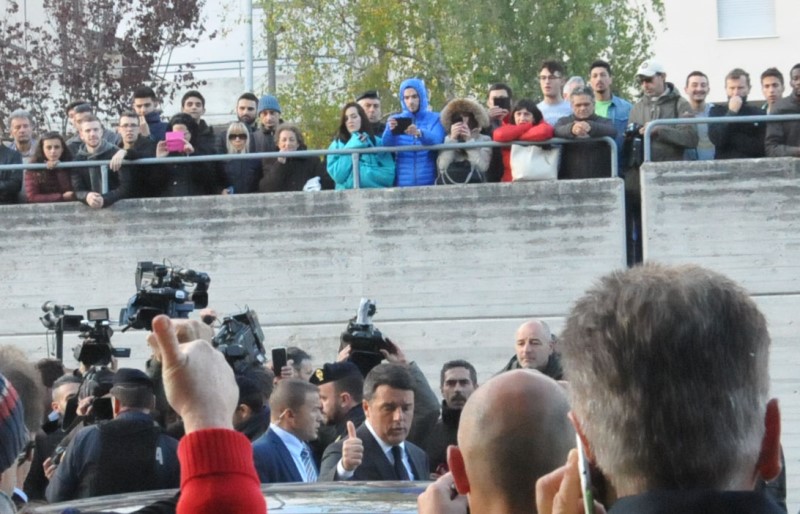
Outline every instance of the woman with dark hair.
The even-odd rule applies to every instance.
[[[223,168],[219,162],[208,162],[179,163],[162,165],[161,171],[165,181],[161,196],[171,197],[226,194],[227,180]],[[207,155],[213,154],[213,149],[206,148],[198,141],[199,133],[199,127],[196,121],[188,114],[180,113],[173,116],[168,123],[168,132],[178,132],[183,134],[183,146],[182,150],[169,151],[166,140],[158,143],[156,150],[156,157],[161,158],[171,156]]]
[[[72,161],[72,155],[63,137],[58,132],[48,132],[41,137],[36,146],[32,163],[47,163],[48,169],[44,170],[26,170],[24,174],[24,185],[28,203],[48,203],[75,200],[75,195],[72,189],[70,178],[70,173],[68,169],[52,169],[60,162]]]
[[[263,170],[263,176],[259,184],[259,192],[317,191],[323,189],[334,189],[334,184],[326,171],[323,162],[317,157],[289,157],[289,153],[307,149],[302,133],[297,125],[284,123],[277,127],[274,136],[279,152],[287,153],[287,156],[265,162]]]
[[[510,123],[504,124],[500,127],[496,128],[493,134],[493,140],[497,142],[526,141],[544,141],[552,138],[554,133],[553,127],[543,120],[543,116],[535,102],[529,99],[520,99],[513,108],[510,114]],[[501,181],[506,182],[512,181],[510,157],[511,147],[504,147],[502,151],[504,171]]]
[[[329,147],[329,150],[367,148],[383,146],[381,137],[374,135],[372,125],[362,107],[355,102],[350,102],[342,109],[338,134]],[[394,184],[395,176],[395,163],[390,153],[361,153],[359,160],[359,176],[360,188],[374,188],[389,187]],[[336,189],[352,189],[354,185],[352,154],[333,154],[328,156],[327,167],[328,172],[336,184]]]

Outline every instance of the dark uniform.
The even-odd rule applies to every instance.
[[[115,375],[111,393],[127,410],[123,410],[112,420],[82,428],[70,443],[46,490],[46,498],[51,503],[81,498],[158,489],[179,487],[180,470],[177,455],[178,441],[164,434],[151,415],[141,408],[123,402],[125,388],[144,387],[152,394],[153,382],[144,372],[131,369],[121,369]]]

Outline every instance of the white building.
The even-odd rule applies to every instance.
[[[711,88],[709,101],[725,101],[724,77],[733,68],[740,67],[750,74],[753,87],[749,96],[751,100],[763,99],[760,89],[759,75],[768,67],[776,67],[784,74],[786,95],[789,91],[789,72],[792,66],[800,61],[800,33],[793,24],[800,18],[800,3],[796,0],[666,0],[665,31],[659,35],[653,49],[653,56],[664,64],[668,77],[682,91],[687,75],[696,69],[708,75]]]

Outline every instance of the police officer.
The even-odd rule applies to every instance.
[[[122,368],[115,374],[110,395],[115,419],[83,428],[70,443],[62,461],[51,478],[46,493],[47,501],[54,502],[112,494],[179,487],[179,465],[177,457],[178,441],[163,434],[151,415],[154,403],[153,382],[145,373],[139,370]]]

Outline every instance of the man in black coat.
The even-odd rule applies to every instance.
[[[570,101],[573,114],[569,116],[561,118],[557,123],[554,130],[555,137],[567,139],[582,139],[606,137],[616,138],[616,129],[612,120],[595,115],[595,99],[593,90],[587,86],[574,89],[570,95]],[[566,179],[607,178],[611,176],[611,155],[609,145],[603,141],[569,144],[563,145],[558,178]]]
[[[363,406],[366,418],[365,423],[357,430],[352,422],[347,423],[348,438],[328,447],[323,456],[319,481],[365,480],[374,481],[399,480],[427,480],[429,466],[427,457],[422,449],[406,440],[413,419],[414,405],[414,381],[407,369],[400,364],[378,364],[365,378]]]
[[[764,143],[766,128],[766,123],[717,123],[709,125],[709,137],[715,146],[715,159],[757,158],[766,156]],[[764,114],[760,109],[747,105],[747,99],[750,89],[750,77],[744,70],[737,68],[728,73],[725,80],[728,103],[720,105],[713,105],[709,113],[709,117],[742,116],[759,116]]]
[[[110,205],[117,199],[117,190],[121,184],[117,172],[109,171],[108,176],[108,191],[103,193],[102,175],[100,166],[90,166],[83,168],[74,168],[71,173],[71,180],[76,199],[95,209],[99,209]],[[115,159],[120,160],[124,154],[124,150],[120,150],[117,146],[103,139],[104,130],[101,122],[91,114],[84,117],[80,124],[80,135],[82,143],[80,144],[74,157],[74,161],[102,161]]]
[[[22,170],[4,170],[0,172],[0,204],[8,204],[17,203],[18,195],[22,187],[22,178],[23,174]],[[22,164],[22,158],[20,154],[0,143],[0,165],[5,165]]]
[[[325,424],[319,430],[317,440],[310,443],[317,464],[321,463],[322,454],[329,445],[339,441],[347,436],[347,423],[352,422],[356,428],[360,427],[366,419],[362,405],[364,380],[357,366],[351,362],[344,362],[328,363],[314,371],[310,379],[311,383],[318,386]]]

